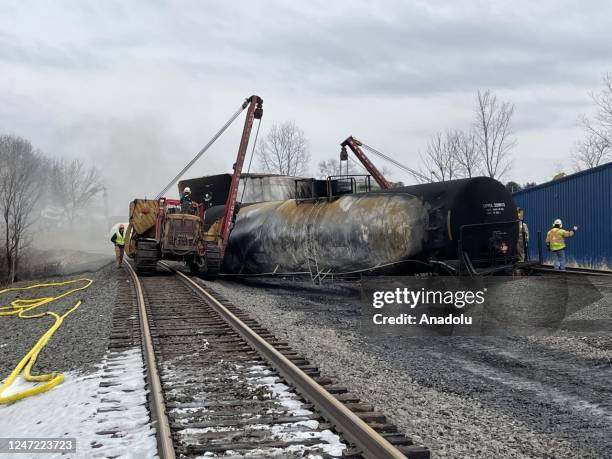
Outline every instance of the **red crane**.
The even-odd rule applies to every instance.
[[[135,200],[130,208],[130,223],[134,217],[140,221],[141,231],[129,239],[134,241],[132,252],[139,270],[153,272],[159,259],[186,261],[193,272],[214,276],[219,273],[236,212],[236,202],[239,183],[254,120],[263,118],[263,101],[259,96],[253,95],[244,100],[240,107],[225,124],[183,169],[158,194],[155,200]],[[227,197],[219,230],[209,234],[204,231],[208,202],[200,203],[185,201],[182,206],[180,200],[168,199],[163,196],[181,176],[202,156],[246,108],[247,113]],[[158,209],[155,220],[145,218],[152,208]],[[167,212],[168,206],[173,207],[172,212]]]
[[[380,187],[382,189],[387,189],[391,188],[391,185],[374,165],[360,147],[363,144],[352,136],[350,136],[341,143],[342,150],[341,151],[341,159],[348,159],[348,153],[346,150],[347,145],[353,152]]]
[[[262,107],[263,101],[259,96],[253,95],[244,102],[243,108],[248,108],[242,135],[237,157],[233,167],[233,173],[227,200],[225,206],[222,225],[220,231],[221,244],[220,249],[220,258],[223,258],[232,224],[234,217],[237,195],[242,169],[245,159],[254,119],[261,119],[263,114],[263,109]]]

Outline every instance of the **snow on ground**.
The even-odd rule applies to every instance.
[[[317,420],[310,420],[308,421],[301,421],[289,424],[277,424],[270,427],[267,426],[263,428],[269,428],[274,438],[284,441],[293,441],[301,439],[311,439],[316,438],[321,440],[321,444],[316,445],[324,452],[332,456],[341,456],[343,451],[346,447],[338,435],[329,430],[317,431],[319,424]],[[276,382],[276,378],[271,376],[256,376],[258,377],[249,378],[249,382],[257,387],[264,387],[270,392],[272,399],[278,400],[283,407],[293,416],[301,416],[313,414],[310,410],[304,409],[303,404],[291,390],[287,385]],[[249,368],[250,374],[256,374],[266,370],[264,366],[254,365]],[[287,449],[293,454],[306,449],[298,446],[294,446]],[[315,457],[306,453],[309,458]],[[262,451],[255,451],[254,453],[259,453]]]
[[[76,438],[77,446],[76,458],[118,457],[123,458],[157,458],[155,431],[150,424],[146,401],[146,392],[144,387],[143,366],[140,348],[127,351],[108,353],[95,372],[87,374],[72,372],[65,373],[65,381],[48,392],[25,399],[9,405],[0,405],[0,431],[3,437]],[[18,392],[33,385],[20,377],[3,394]],[[37,459],[63,457],[59,454],[36,454]],[[100,387],[101,383],[112,384],[107,387]],[[0,458],[15,456],[0,454]]]
[[[198,456],[202,458],[221,457],[273,457],[277,458],[294,457],[303,457],[311,459],[334,456],[341,456],[343,451],[347,446],[341,441],[340,437],[329,429],[319,430],[319,421],[307,418],[314,413],[307,409],[296,393],[288,386],[280,382],[278,376],[274,376],[266,365],[250,365],[230,364],[219,368],[218,375],[222,375],[225,381],[235,380],[238,385],[246,382],[254,399],[275,401],[278,405],[270,408],[264,415],[272,417],[295,417],[295,422],[287,422],[272,424],[266,422],[249,424],[239,426],[227,425],[204,427],[187,427],[176,432],[187,443],[197,443],[206,434],[228,432],[227,438],[240,443],[241,438],[258,438],[264,443],[264,439],[290,444],[281,447],[263,447],[250,450],[229,450],[222,453],[208,452]],[[199,408],[171,408],[173,414],[195,412],[206,417],[208,410]],[[176,383],[186,378],[164,368],[164,373],[171,376]],[[254,420],[261,419],[263,415],[247,411],[241,415]],[[180,396],[183,388],[178,388],[169,392]]]

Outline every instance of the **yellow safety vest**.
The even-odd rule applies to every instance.
[[[573,231],[568,231],[561,228],[552,228],[547,234],[546,241],[552,251],[556,251],[564,249],[566,246],[564,239],[573,235]]]
[[[116,238],[115,243],[120,246],[124,246],[125,244],[125,230],[123,234],[121,234],[118,229],[116,233],[115,232]]]

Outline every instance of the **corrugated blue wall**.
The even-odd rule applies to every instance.
[[[516,204],[525,210],[525,219],[530,231],[530,242],[529,255],[531,260],[538,260],[537,236],[540,230],[544,258],[550,260],[544,241],[547,232],[552,226],[554,219],[561,218],[566,229],[575,225],[580,228],[575,236],[566,241],[568,247],[566,251],[568,258],[584,266],[597,268],[602,264],[612,268],[612,162],[604,165],[512,194]]]

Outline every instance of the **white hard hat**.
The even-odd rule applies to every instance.
[[[554,225],[557,225],[562,226],[562,221],[561,219],[557,219],[554,221]]]
[[[184,193],[191,193],[191,191],[190,187],[185,187],[184,189]]]

